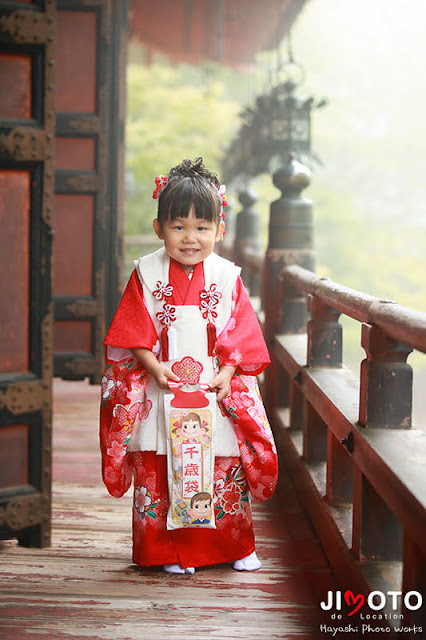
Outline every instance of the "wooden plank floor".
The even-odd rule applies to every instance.
[[[326,598],[327,590],[337,588],[319,543],[303,513],[288,477],[282,471],[279,488],[272,500],[262,504],[253,502],[258,554],[263,564],[261,571],[250,573],[235,572],[229,564],[200,569],[193,576],[167,574],[156,568],[142,569],[131,564],[131,493],[118,500],[109,496],[100,479],[97,432],[99,389],[84,382],[54,381],[53,487],[53,526],[52,547],[42,550],[21,548],[12,540],[0,542],[0,640],[128,640],[148,638],[152,640],[176,640],[184,635],[195,639],[230,640],[237,638],[244,640],[314,640],[325,635],[319,632],[319,602]]]

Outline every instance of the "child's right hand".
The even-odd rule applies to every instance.
[[[133,354],[136,358],[154,379],[159,387],[166,390],[168,388],[167,379],[175,382],[179,382],[179,377],[172,372],[167,366],[157,360],[156,356],[148,349],[144,348],[136,348],[131,350]]]
[[[159,387],[163,389],[169,389],[167,382],[169,380],[176,382],[179,382],[179,377],[175,374],[167,367],[161,363],[157,363],[157,366],[150,372]]]

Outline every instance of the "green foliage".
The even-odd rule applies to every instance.
[[[368,220],[358,214],[354,196],[349,193],[331,192],[313,188],[310,194],[314,199],[315,207],[315,242],[318,258],[318,272],[351,287],[381,298],[390,298],[403,305],[426,311],[426,300],[424,292],[424,274],[418,267],[420,256],[414,248],[424,246],[426,239],[426,229],[400,225],[385,224],[383,220],[372,219]]]
[[[152,197],[155,175],[166,172],[184,158],[202,156],[207,166],[219,173],[221,159],[236,122],[236,117],[240,106],[235,100],[225,99],[225,85],[211,77],[200,88],[196,72],[185,66],[174,67],[162,64],[155,64],[149,67],[132,63],[128,67],[128,84],[126,138],[127,197],[126,202],[126,234],[135,234],[150,231],[152,220],[156,214],[156,207]]]
[[[412,226],[388,224],[373,217],[367,221],[360,213],[354,193],[325,189],[313,184],[309,194],[314,200],[314,214],[315,244],[317,255],[317,273],[356,290],[384,299],[391,299],[402,305],[421,311],[426,311],[426,301],[423,271],[418,267],[422,256],[416,251],[416,247],[426,246],[426,229]],[[340,320],[344,328],[344,360],[347,365],[357,371],[359,361],[366,356],[360,346],[360,326],[358,322],[344,317]],[[417,356],[415,362],[420,364],[422,358]],[[410,362],[413,366],[414,356],[410,356]],[[425,364],[423,355],[423,369]]]

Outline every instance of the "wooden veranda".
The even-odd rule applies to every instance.
[[[278,491],[268,503],[254,503],[255,532],[262,570],[250,574],[238,573],[229,566],[204,567],[191,576],[172,576],[157,568],[141,570],[131,563],[131,493],[120,500],[110,497],[101,482],[98,442],[98,412],[104,335],[122,287],[121,216],[125,180],[123,159],[125,50],[129,31],[138,27],[137,13],[129,13],[132,4],[142,7],[152,4],[141,0],[0,0],[0,78],[3,91],[0,95],[0,240],[2,305],[0,319],[0,640],[119,640],[177,638],[316,640],[320,638],[421,638],[426,626],[426,455],[426,434],[423,425],[412,424],[413,370],[407,361],[413,349],[426,354],[426,315],[368,295],[315,275],[312,204],[302,193],[309,184],[309,171],[285,152],[294,134],[301,149],[309,143],[309,99],[299,106],[297,122],[288,115],[266,131],[273,146],[259,146],[257,117],[241,129],[236,164],[225,166],[226,182],[237,192],[239,170],[261,171],[279,146],[283,163],[271,177],[282,194],[270,206],[269,240],[265,255],[259,251],[259,225],[250,188],[240,185],[241,211],[233,218],[227,212],[227,235],[221,251],[242,267],[243,280],[256,302],[273,364],[265,372],[263,395],[279,450],[281,469]],[[197,41],[210,59],[235,60],[234,44],[246,43],[252,53],[285,34],[306,0],[273,0],[282,17],[272,20],[257,0],[167,1],[158,7],[158,30],[146,46],[159,48],[164,6],[179,8],[180,40],[168,42],[172,59],[198,59]],[[361,345],[366,354],[356,375],[343,363],[341,314],[360,322]],[[190,10],[215,7],[220,30]],[[259,39],[244,38],[243,27],[254,23]],[[208,45],[200,25],[216,36]],[[322,611],[330,592],[336,600]],[[261,14],[267,33],[257,27]],[[345,599],[351,611],[339,609]]]
[[[54,381],[53,458],[53,501],[52,546],[44,549],[21,548],[14,540],[2,541],[0,548],[0,639],[5,640],[90,640],[124,640],[144,638],[175,640],[180,637],[223,639],[229,638],[311,640],[319,635],[319,603],[328,591],[336,588],[331,570],[285,470],[281,470],[279,487],[273,499],[266,503],[253,503],[258,552],[263,564],[261,570],[249,574],[237,572],[225,565],[199,569],[194,576],[172,576],[157,568],[141,569],[131,563],[131,493],[118,500],[108,495],[100,476],[100,457],[98,449],[98,413],[100,388],[87,383]]]

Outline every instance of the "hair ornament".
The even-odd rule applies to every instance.
[[[227,200],[226,191],[227,190],[226,185],[222,184],[218,188],[219,195],[221,199],[222,203],[221,212],[221,217],[225,218],[223,210],[228,204]]]
[[[224,224],[225,226],[225,221],[226,215],[225,217],[224,209],[228,204],[227,200],[226,191],[227,190],[226,185],[222,184],[221,185],[217,187],[221,201],[220,219]],[[225,231],[223,231],[223,236],[224,234],[225,236]],[[222,235],[221,241],[223,239]]]
[[[156,187],[153,193],[153,199],[158,199],[161,192],[167,185],[168,183],[168,177],[162,174],[155,177],[155,181]]]

